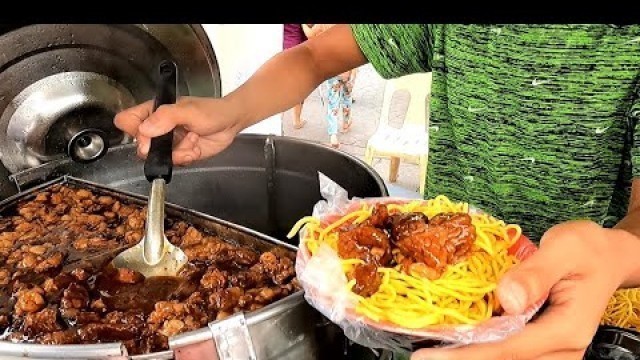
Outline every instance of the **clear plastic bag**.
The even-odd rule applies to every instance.
[[[541,307],[545,299],[541,300],[521,315],[493,317],[477,325],[463,325],[435,326],[423,329],[405,329],[391,323],[377,322],[355,312],[356,301],[347,288],[348,280],[342,269],[340,258],[332,248],[322,243],[315,255],[311,256],[306,246],[302,243],[297,253],[296,268],[297,276],[305,292],[305,297],[308,302],[330,320],[341,327],[348,338],[354,342],[370,348],[385,349],[402,352],[425,346],[457,346],[475,343],[498,341],[522,329]],[[331,222],[349,212],[360,208],[363,202],[370,203],[404,203],[414,199],[385,198],[349,199],[346,191],[323,174],[319,174],[321,195],[326,199],[317,203],[313,211],[313,216],[324,222]],[[525,237],[521,237],[508,251],[521,260],[531,255],[538,248]],[[305,236],[302,229],[301,239]]]

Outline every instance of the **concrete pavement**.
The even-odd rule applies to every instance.
[[[378,75],[371,65],[365,65],[359,69],[354,87],[353,94],[355,101],[352,108],[352,125],[350,131],[345,134],[338,134],[341,145],[339,149],[363,159],[367,142],[376,130],[380,115],[385,84],[385,80]],[[317,88],[305,102],[301,117],[307,121],[306,125],[300,130],[293,129],[292,111],[286,112],[283,117],[283,135],[301,138],[326,144],[329,143],[325,113],[326,109],[321,101],[320,92]],[[418,191],[419,185],[419,170],[417,165],[413,164],[401,163],[397,182],[393,184],[388,184],[389,161],[385,159],[374,159],[373,167],[387,183],[392,196],[413,197],[419,197]],[[389,118],[389,123],[393,126],[401,127],[408,104],[408,93],[398,92],[393,97]]]

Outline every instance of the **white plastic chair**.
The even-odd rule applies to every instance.
[[[379,123],[375,133],[368,141],[365,153],[365,160],[370,166],[375,158],[390,158],[389,182],[396,182],[400,161],[418,164],[420,169],[419,174],[419,188],[420,194],[424,195],[425,191],[426,174],[428,157],[428,103],[431,85],[431,73],[418,73],[394,79],[388,80],[386,84]],[[393,94],[399,90],[407,90],[410,95],[409,105],[401,128],[396,128],[389,126],[389,113]]]

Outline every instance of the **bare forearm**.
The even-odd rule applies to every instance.
[[[277,55],[268,61],[244,84],[226,97],[229,102],[233,103],[232,107],[242,112],[240,118],[244,128],[277,113],[284,111],[301,102],[323,81],[323,74],[316,71],[313,62],[312,56],[307,48],[303,46],[298,46]]]
[[[364,64],[366,60],[360,50],[352,36],[350,28],[346,25],[339,25],[304,43],[279,54],[268,61],[244,84],[235,91],[225,97],[233,109],[237,109],[242,129],[270,116],[286,110],[301,102],[323,81],[328,78]]]

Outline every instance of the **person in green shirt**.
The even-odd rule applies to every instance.
[[[175,164],[184,164],[215,155],[229,145],[240,130],[299,103],[324,80],[370,62],[385,79],[417,72],[433,71],[427,197],[443,194],[455,200],[466,201],[508,222],[519,224],[530,238],[540,242],[540,251],[505,275],[498,287],[499,298],[507,313],[519,313],[549,292],[551,305],[522,331],[500,342],[474,345],[453,349],[423,349],[412,354],[415,359],[515,359],[580,360],[596,329],[610,297],[617,288],[640,286],[640,159],[639,93],[640,65],[640,26],[588,25],[338,25],[320,35],[267,61],[243,86],[221,99],[182,97],[176,105],[161,106],[153,115],[150,101],[117,114],[115,122],[119,128],[137,138],[139,155],[145,157],[151,139],[176,127],[179,139],[173,154]]]

